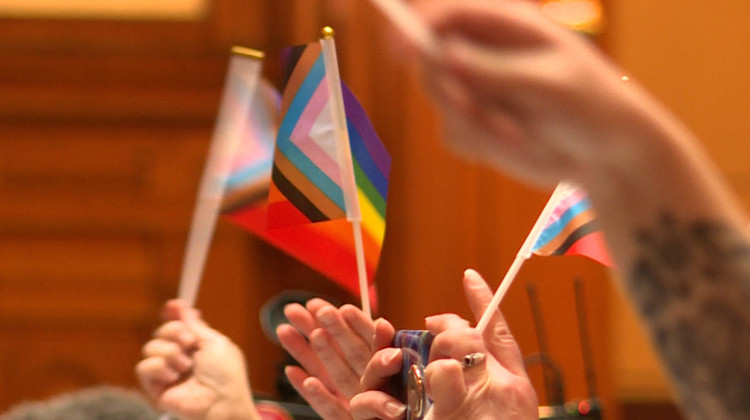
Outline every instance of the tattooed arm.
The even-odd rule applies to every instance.
[[[626,288],[639,309],[680,394],[685,412],[694,419],[744,419],[750,412],[750,333],[750,250],[743,210],[726,187],[692,133],[635,83],[622,83],[622,71],[580,37],[550,22],[532,2],[480,0],[465,2],[457,0],[418,1],[417,10],[435,30],[442,48],[439,61],[409,45],[405,48],[420,58],[426,85],[442,115],[446,142],[459,155],[489,165],[529,183],[550,188],[561,179],[576,181],[588,189],[617,265],[623,270]]]

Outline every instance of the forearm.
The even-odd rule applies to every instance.
[[[663,360],[680,394],[686,413],[694,419],[726,419],[745,418],[750,410],[750,363],[743,362],[750,351],[750,263],[750,250],[743,211],[690,134],[679,125],[667,123],[646,125],[642,146],[619,165],[591,172],[597,175],[583,181],[598,212],[615,260],[622,272],[626,288],[646,323]]]

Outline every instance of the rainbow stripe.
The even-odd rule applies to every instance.
[[[583,190],[577,187],[570,186],[562,195],[554,209],[547,224],[538,237],[532,249],[533,253],[540,256],[561,255],[583,255],[608,266],[612,266],[612,262],[603,240],[602,234],[589,198]]]

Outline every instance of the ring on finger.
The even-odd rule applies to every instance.
[[[463,368],[465,369],[470,368],[482,362],[486,359],[486,353],[477,352],[473,353],[464,356],[461,362]]]

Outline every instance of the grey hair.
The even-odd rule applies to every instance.
[[[6,413],[0,416],[0,420],[156,420],[158,415],[141,394],[133,390],[108,386],[101,386],[59,395],[47,400],[21,403]]]

